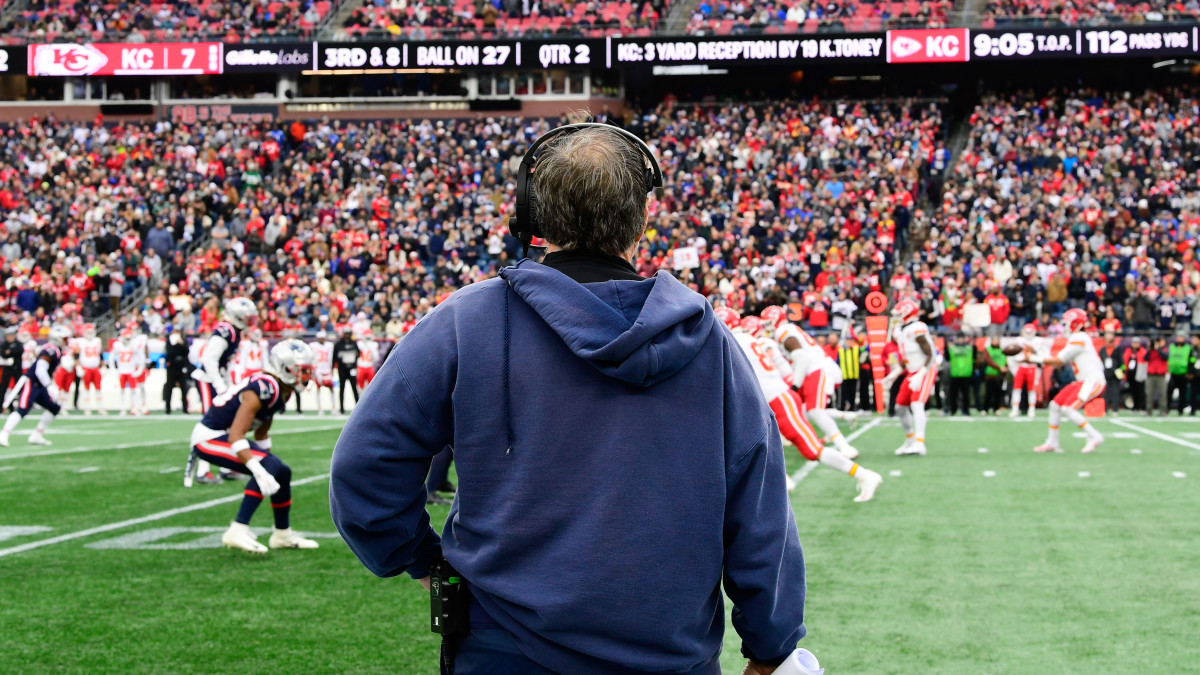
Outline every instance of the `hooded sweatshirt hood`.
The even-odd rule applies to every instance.
[[[683,368],[699,353],[714,327],[715,316],[703,297],[687,288],[668,273],[660,272],[645,281],[614,281],[580,284],[558,271],[524,259],[515,266],[502,269],[500,275],[520,298],[541,317],[574,353],[605,375],[641,387],[648,387],[669,378]]]

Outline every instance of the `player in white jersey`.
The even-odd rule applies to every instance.
[[[1090,454],[1104,442],[1104,436],[1089,424],[1081,411],[1089,401],[1103,394],[1106,386],[1103,364],[1091,338],[1085,331],[1088,321],[1087,313],[1074,307],[1063,314],[1063,321],[1069,332],[1067,345],[1055,356],[1032,355],[1033,362],[1051,366],[1072,365],[1075,375],[1075,381],[1065,387],[1054,397],[1049,406],[1049,430],[1046,442],[1035,448],[1035,452],[1059,452],[1059,418],[1064,415],[1081,429],[1088,439],[1081,452]]]
[[[1009,358],[1010,370],[1014,373],[1012,387],[1009,418],[1018,417],[1022,391],[1028,392],[1028,403],[1027,416],[1031,419],[1035,416],[1038,396],[1038,388],[1040,387],[1042,367],[1031,360],[1038,351],[1036,343],[1037,327],[1031,323],[1024,326],[1019,337],[1001,350]]]
[[[135,327],[131,327],[133,334],[132,341],[135,357],[135,362],[139,365],[136,373],[135,396],[135,404],[132,414],[149,415],[148,403],[145,384],[147,379],[149,365],[148,342],[148,336]]]
[[[751,316],[739,321],[732,310],[724,309],[717,317],[730,326],[735,339],[750,362],[764,395],[776,419],[780,432],[788,442],[795,446],[807,460],[818,462],[854,477],[859,487],[855,502],[869,501],[882,480],[878,474],[861,467],[836,450],[824,447],[820,439],[803,414],[803,401],[787,380],[791,377],[790,366],[769,338],[755,336],[762,328],[761,318]]]
[[[905,443],[895,451],[895,455],[925,455],[927,451],[925,441],[927,417],[925,407],[936,380],[938,366],[936,362],[932,338],[926,325],[918,320],[919,308],[912,300],[900,300],[892,310],[892,316],[899,321],[898,340],[906,368],[904,380],[896,399],[896,410],[905,432]]]
[[[27,331],[21,330],[18,334],[17,340],[23,347],[21,366],[21,372],[27,371],[34,363],[37,359],[40,351],[38,344]]]
[[[261,331],[257,328],[249,328],[246,334],[246,338],[241,341],[235,359],[237,364],[231,368],[236,370],[236,381],[244,381],[261,372],[265,369],[268,351],[268,342],[264,339]]]
[[[106,414],[101,405],[101,395],[100,391],[102,382],[101,370],[103,353],[103,347],[101,339],[97,336],[94,325],[86,324],[83,329],[83,336],[76,341],[79,349],[79,364],[82,370],[82,378],[78,386],[83,387],[83,400],[85,415],[91,415],[94,410],[98,410],[101,415]]]
[[[329,410],[333,411],[334,397],[333,343],[327,341],[327,335],[325,331],[317,331],[316,336],[316,342],[309,344],[313,354],[314,381],[316,389],[315,394],[317,401],[318,415],[325,415],[322,395],[323,391],[328,391],[329,401]]]
[[[799,388],[805,417],[810,423],[815,424],[840,451],[850,459],[856,459],[860,454],[846,439],[835,422],[835,418],[853,422],[856,416],[852,413],[829,410],[827,405],[842,380],[841,369],[812,337],[797,326],[786,321],[786,314],[781,307],[767,307],[761,317],[782,352],[790,356],[795,385]]]
[[[359,391],[365,390],[366,386],[374,379],[376,372],[376,364],[379,358],[380,349],[371,332],[369,328],[361,333],[358,342],[359,354],[356,369],[356,378]]]
[[[111,357],[118,374],[121,393],[121,403],[120,412],[122,416],[129,414],[131,397],[133,399],[132,408],[135,412],[139,408],[138,393],[137,389],[141,362],[138,357],[131,330],[126,329],[112,348]]]

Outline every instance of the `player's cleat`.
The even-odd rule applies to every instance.
[[[265,554],[270,550],[259,542],[248,526],[234,521],[221,537],[222,544],[227,548],[240,550],[255,554]]]
[[[269,545],[271,549],[315,549],[320,546],[317,542],[303,537],[294,532],[291,528],[281,530],[279,529],[274,529],[269,540]]]
[[[28,436],[28,443],[32,445],[40,445],[47,446],[51,445],[51,442],[45,438],[43,434],[35,430]]]
[[[101,409],[97,412],[102,416],[107,416],[109,412],[105,409]]]
[[[85,410],[84,413],[85,416],[90,416],[92,415],[92,411],[89,409],[90,410]]]
[[[444,505],[449,506],[452,502],[445,498],[439,496],[435,494],[427,495],[427,505]]]
[[[922,442],[913,442],[902,447],[895,453],[899,456],[925,456],[927,453],[926,445]]]
[[[1032,406],[1028,409],[1027,414],[1027,418],[1030,419],[1034,419],[1036,415],[1036,409]]]
[[[196,472],[198,464],[198,455],[194,449],[190,454],[187,462],[185,466],[185,471],[183,483],[185,488],[190,488],[193,486],[196,476]]]
[[[210,471],[197,477],[195,482],[207,485],[218,485],[223,482],[221,478]]]
[[[9,432],[0,431],[0,447],[9,447]]]
[[[882,477],[877,473],[873,471],[860,467],[854,476],[858,484],[858,494],[853,501],[858,502],[866,502],[872,499],[877,488],[882,482]]]
[[[1089,439],[1082,450],[1082,454],[1088,454],[1094,452],[1104,441],[1103,437],[1099,437],[1095,438]]]
[[[1009,414],[1009,418],[1016,418],[1020,415],[1019,409],[1014,407],[1010,410]]]
[[[228,469],[222,468],[219,472],[220,479],[224,481],[240,481],[249,479],[248,475],[233,471]]]
[[[438,492],[453,494],[456,492],[456,487],[452,482],[446,481],[441,484],[436,488]]]
[[[793,478],[789,475],[785,473],[785,482],[786,488],[788,492],[792,492],[795,488],[797,484]]]
[[[914,443],[911,439],[904,441],[904,444],[895,450],[894,453],[897,456],[908,454],[907,451],[912,445]]]
[[[1061,452],[1059,445],[1047,443],[1038,446],[1034,448],[1034,452],[1039,453],[1054,453]]]

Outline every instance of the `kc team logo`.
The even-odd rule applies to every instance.
[[[108,57],[94,46],[70,43],[68,44],[43,44],[30,46],[29,74],[36,76],[84,76],[93,74],[108,64]]]
[[[964,28],[936,29],[890,30],[887,33],[887,62],[894,63],[965,62],[969,60],[969,30]]]

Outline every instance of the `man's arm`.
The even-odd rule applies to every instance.
[[[228,434],[228,438],[231,448],[254,477],[260,492],[264,498],[269,497],[279,491],[280,486],[276,479],[261,465],[260,459],[253,454],[249,441],[246,437],[253,425],[254,419],[263,406],[258,393],[248,389],[240,394],[240,404]],[[259,447],[264,450],[269,450],[270,444],[258,443]]]
[[[805,571],[802,551],[792,510],[784,483],[785,469],[783,451],[777,426],[759,391],[749,364],[740,352],[733,354],[728,416],[748,426],[740,436],[755,439],[744,448],[730,449],[730,463],[726,469],[726,491],[724,588],[734,605],[732,616],[733,626],[743,640],[742,652],[757,670],[749,671],[768,673],[794,650],[798,641],[804,636]]]
[[[359,560],[377,576],[390,577],[406,571],[417,580],[427,576],[440,539],[430,525],[424,484],[433,456],[454,440],[451,398],[458,364],[452,312],[438,311],[420,324],[394,349],[352,413],[335,447],[330,485],[331,514],[335,525]]]
[[[208,339],[201,357],[201,365],[210,383],[218,394],[223,393],[227,386],[220,373],[220,358],[228,346],[228,342],[224,338],[214,335]]]

